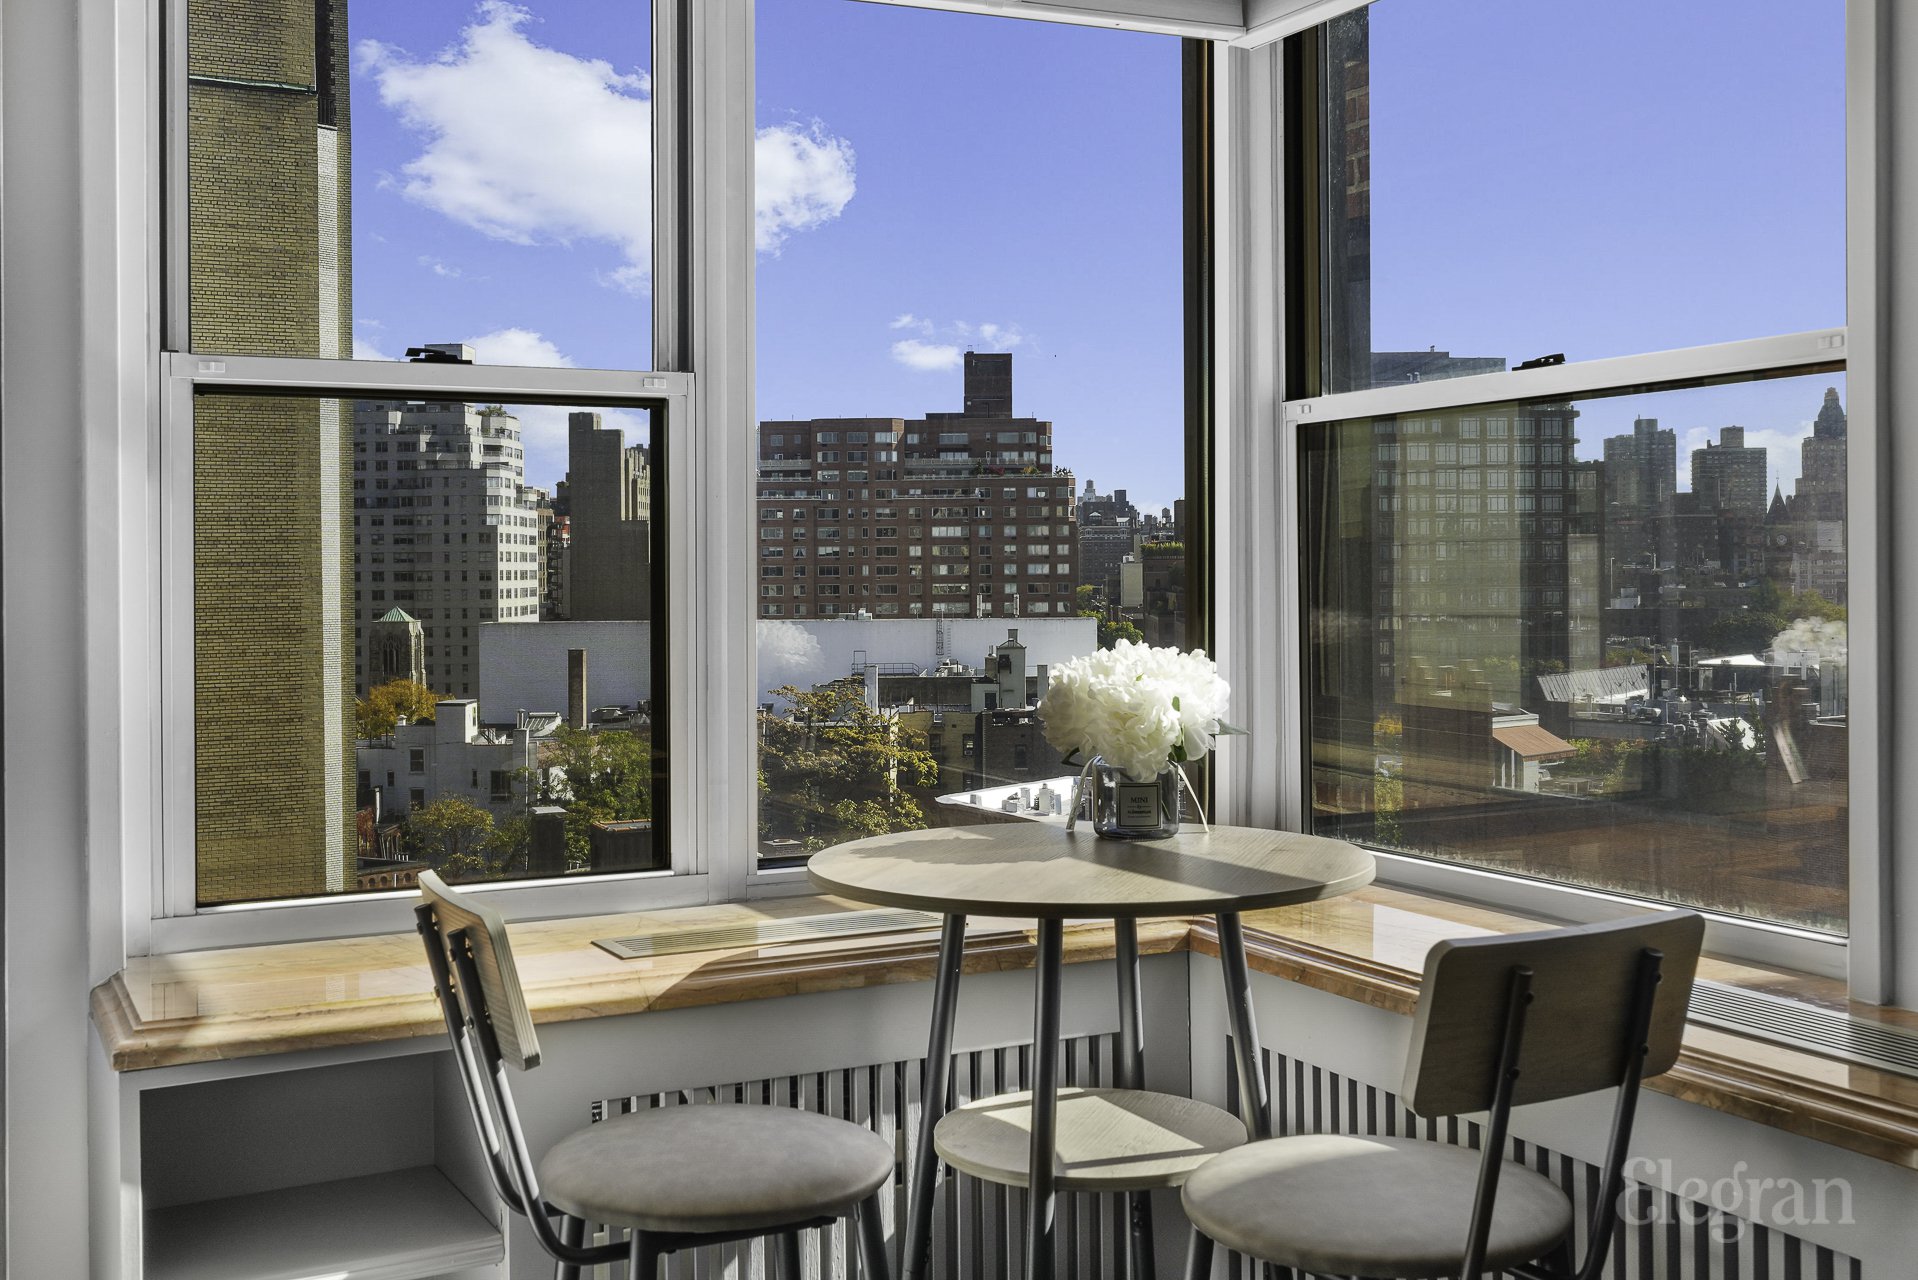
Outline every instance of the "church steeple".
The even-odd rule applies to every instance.
[[[1766,524],[1774,524],[1789,521],[1789,510],[1786,498],[1782,492],[1782,486],[1775,484],[1774,493],[1769,506],[1766,517]]]

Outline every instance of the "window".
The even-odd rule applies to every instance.
[[[1033,725],[967,720],[965,767],[930,748],[930,705],[1030,707],[1042,699],[1039,671],[1123,635],[1183,645],[1187,628],[1186,538],[1169,513],[1186,506],[1185,232],[1178,181],[1186,119],[1181,41],[1172,37],[833,0],[757,5],[756,93],[761,130],[807,120],[809,145],[849,164],[844,232],[792,240],[757,261],[756,401],[779,408],[782,432],[800,418],[853,444],[894,442],[906,508],[871,512],[871,526],[841,526],[840,562],[884,583],[846,588],[872,615],[824,623],[763,618],[758,632],[762,854],[783,859],[867,832],[967,820],[943,795],[1072,773]],[[1078,547],[1082,488],[1104,517],[1148,529],[1168,547],[1134,597],[1073,608],[1078,585],[1094,581]],[[1021,224],[1033,207],[1099,234],[1041,246],[1002,241],[989,227]],[[1023,622],[1017,581],[996,591],[971,567],[989,554],[1045,576]],[[953,170],[1001,175],[956,202],[921,195],[948,187]],[[912,282],[880,321],[861,292],[880,281]],[[1068,369],[1042,355],[1039,332],[1082,353]],[[1113,82],[1137,88],[1094,118],[1082,104],[1111,99]],[[834,762],[859,753],[885,763],[858,774]],[[1058,147],[1069,137],[1073,163],[1061,168]],[[1111,493],[1085,485],[1090,467]],[[1096,581],[1118,575],[1116,554]]]
[[[1741,7],[1735,57],[1722,24],[1648,4],[1641,16],[1665,23],[1636,111],[1620,113],[1602,49],[1631,37],[1615,6],[1563,5],[1516,25],[1479,6],[1383,0],[1297,37],[1303,110],[1315,121],[1288,160],[1318,217],[1292,229],[1306,287],[1290,300],[1300,336],[1288,354],[1289,409],[1304,487],[1306,801],[1310,828],[1416,856],[1843,935],[1848,913],[1847,417],[1843,335],[1824,330],[1844,322],[1844,8],[1773,1]],[[1506,115],[1516,97],[1556,145],[1490,154],[1473,125]],[[1617,178],[1600,201],[1567,203],[1546,194],[1601,170]],[[1512,196],[1482,218],[1463,209],[1491,165]],[[1761,83],[1786,64],[1797,68],[1795,103],[1776,104]],[[1784,181],[1796,189],[1761,213],[1747,199]],[[1736,265],[1750,253],[1769,263],[1762,283]],[[1521,361],[1562,352],[1567,362],[1520,371]],[[1686,118],[1682,136],[1654,121]]]
[[[462,881],[556,878],[599,866],[590,820],[608,812],[562,765],[598,762],[619,775],[618,816],[663,818],[667,650],[646,636],[666,615],[663,447],[687,408],[686,375],[645,375],[653,347],[650,5],[626,6],[608,21],[508,6],[354,6],[350,43],[344,0],[263,14],[225,0],[181,0],[188,55],[166,89],[182,125],[165,169],[183,218],[167,226],[165,441],[191,441],[177,469],[192,482],[166,494],[168,569],[190,587],[163,602],[165,640],[191,649],[180,686],[167,689],[176,750],[195,765],[175,786],[158,917],[189,917],[210,906],[351,894],[392,884],[392,873],[433,866]],[[572,731],[521,710],[567,706],[567,649],[542,552],[561,480],[569,481],[569,616],[621,629],[634,707],[619,729]],[[363,489],[348,463],[365,452],[400,454],[399,466]],[[536,839],[532,803],[563,811],[560,839]],[[356,775],[389,779],[383,798],[354,785]]]

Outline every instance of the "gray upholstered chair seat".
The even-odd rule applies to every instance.
[[[1220,1244],[1262,1260],[1319,1273],[1408,1280],[1454,1275],[1459,1267],[1471,1216],[1480,1159],[1477,1151],[1413,1139],[1308,1134],[1244,1146],[1214,1158],[1190,1177],[1184,1189],[1185,1210],[1195,1226]],[[1485,1260],[1488,1270],[1530,1261],[1550,1251],[1572,1228],[1572,1210],[1566,1195],[1546,1177],[1508,1161],[1501,1175]]]
[[[695,1233],[743,1231],[787,1226],[801,1220],[844,1213],[891,1179],[894,1160],[892,1147],[876,1134],[849,1122],[790,1108],[752,1105],[714,1104],[665,1107],[607,1120],[578,1131],[555,1145],[538,1167],[543,1199],[569,1214],[589,1221],[656,1232]]]

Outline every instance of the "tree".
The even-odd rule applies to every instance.
[[[1090,585],[1081,585],[1076,590],[1077,616],[1097,618],[1097,642],[1100,648],[1112,649],[1120,639],[1143,643],[1143,633],[1132,621],[1115,616],[1110,616],[1097,588]]]
[[[364,698],[357,700],[355,710],[357,735],[362,738],[382,737],[393,733],[402,714],[411,723],[430,723],[434,721],[436,704],[449,695],[433,693],[427,686],[405,678],[398,678],[373,687]]]
[[[457,797],[445,796],[415,811],[405,821],[408,842],[431,863],[442,870],[462,878],[473,878],[490,874],[492,869],[485,853],[485,845],[494,832],[494,820],[489,812]]]
[[[787,714],[759,713],[762,837],[798,839],[808,852],[850,839],[925,826],[925,812],[913,791],[927,792],[938,784],[938,764],[919,735],[901,730],[896,717],[867,706],[858,682],[831,683],[809,692],[789,685],[774,692],[791,707]]]
[[[563,805],[568,813],[565,820],[568,860],[572,866],[586,866],[590,854],[589,831],[594,822],[645,820],[652,817],[653,758],[650,736],[617,729],[594,731],[561,726],[542,750],[542,772],[549,780],[544,788],[548,797]]]

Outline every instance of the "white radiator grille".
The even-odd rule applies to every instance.
[[[1859,1261],[1798,1238],[1777,1227],[1749,1221],[1673,1194],[1627,1181],[1627,1218],[1616,1227],[1604,1274],[1605,1280],[1864,1280]],[[1340,1133],[1420,1137],[1479,1148],[1482,1126],[1455,1118],[1432,1120],[1414,1116],[1394,1093],[1343,1076],[1300,1059],[1266,1051],[1276,1133]],[[1555,1180],[1577,1205],[1576,1245],[1582,1260],[1589,1232],[1589,1207],[1597,1197],[1599,1167],[1515,1138],[1510,1144],[1510,1157]],[[1233,1259],[1233,1280],[1304,1280],[1290,1270]],[[1237,1105],[1236,1074],[1228,1070],[1227,1093]]]
[[[851,1120],[891,1140],[899,1157],[885,1208],[886,1237],[896,1254],[905,1196],[904,1178],[917,1144],[925,1060],[913,1059],[804,1075],[605,1100],[591,1104],[592,1120],[653,1107],[718,1103],[793,1106]],[[1024,1273],[1025,1194],[943,1169],[935,1198],[934,1280],[1020,1280]],[[1059,1200],[1059,1275],[1077,1280],[1103,1280],[1124,1275],[1124,1216],[1115,1197],[1067,1194]],[[957,1104],[1027,1086],[1031,1053],[1028,1044],[954,1055],[952,1077]],[[762,1239],[677,1254],[663,1271],[670,1280],[768,1280],[777,1273]],[[802,1261],[806,1280],[864,1280],[848,1222],[802,1235]],[[1062,1085],[1112,1084],[1113,1035],[1069,1039],[1063,1046]],[[594,1280],[614,1280],[613,1268],[602,1268]]]

